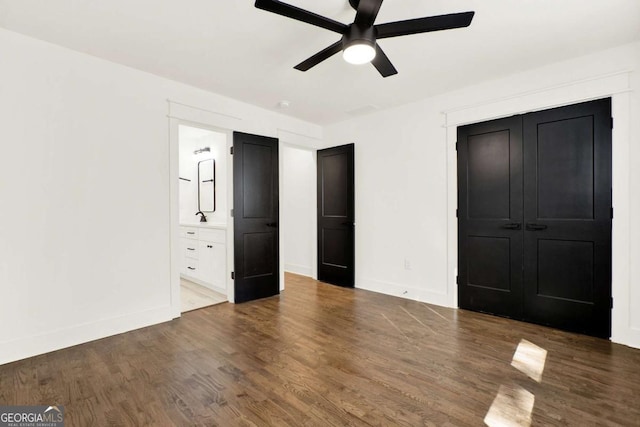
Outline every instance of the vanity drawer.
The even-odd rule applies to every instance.
[[[180,227],[180,233],[181,237],[182,237],[190,239],[198,239],[199,231],[200,230],[196,227]]]
[[[198,260],[187,258],[185,260],[184,274],[191,276],[197,276],[198,274],[198,269],[199,265]]]
[[[183,244],[183,251],[184,249],[183,255],[188,258],[197,259],[199,259],[199,242],[195,240],[189,239],[184,239]]]
[[[226,230],[222,229],[200,229],[199,232],[200,232],[199,236],[200,240],[205,241],[216,243],[220,243],[224,244],[226,240]]]

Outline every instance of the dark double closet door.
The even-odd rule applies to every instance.
[[[609,337],[611,329],[611,220],[613,213],[611,203],[611,100],[606,99],[465,126],[458,128],[458,291],[460,308],[480,311],[601,337]]]

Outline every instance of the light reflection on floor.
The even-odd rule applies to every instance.
[[[546,362],[547,352],[546,350],[522,338],[517,348],[512,360],[511,365],[512,366],[532,379],[539,383],[542,381],[542,376]]]
[[[510,386],[501,385],[484,419],[485,424],[490,427],[527,427],[531,425],[533,408],[535,403],[535,395],[521,386],[514,384]],[[511,365],[525,375],[541,384],[548,351],[527,340],[521,339],[512,358]]]
[[[530,392],[519,386],[508,387],[501,384],[497,395],[483,421],[489,426],[492,427],[531,426],[531,416],[535,401],[535,396]]]

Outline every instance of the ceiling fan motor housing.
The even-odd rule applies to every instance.
[[[365,27],[359,26],[353,22],[343,36],[342,41],[342,46],[343,50],[352,45],[357,44],[365,44],[375,48],[376,44],[376,31],[373,26]]]

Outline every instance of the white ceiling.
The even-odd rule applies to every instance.
[[[279,100],[289,100],[292,106],[283,113],[320,124],[326,124],[350,118],[356,112],[399,105],[500,76],[640,39],[640,0],[385,0],[376,23],[473,10],[477,13],[469,28],[380,40],[380,44],[399,71],[398,75],[383,79],[371,65],[357,66],[346,64],[338,54],[305,73],[292,69],[296,64],[339,39],[335,33],[256,9],[251,0],[0,0],[0,25],[5,28],[266,108],[275,110]],[[285,0],[290,3],[346,23],[351,23],[355,14],[346,0]]]

